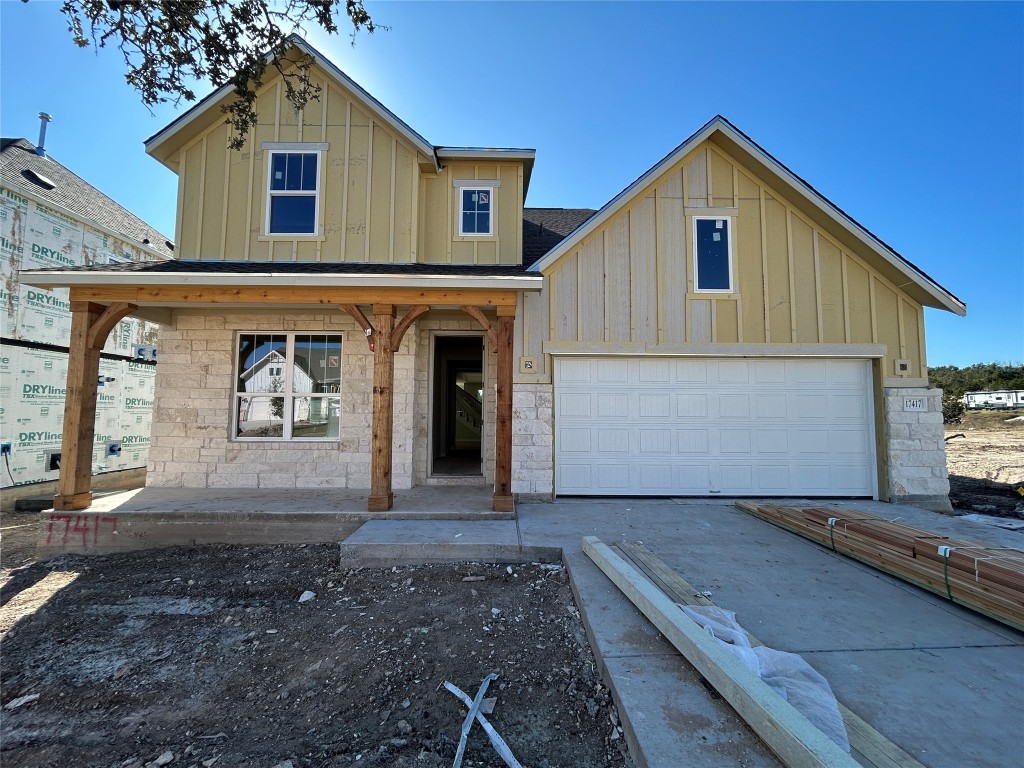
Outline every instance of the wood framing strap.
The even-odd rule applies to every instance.
[[[491,346],[492,350],[496,347],[497,340],[495,331],[488,320],[479,307],[475,306],[465,305],[461,307],[463,311],[473,317],[485,331]]]

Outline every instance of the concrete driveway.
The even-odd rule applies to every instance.
[[[695,672],[581,551],[581,538],[592,534],[607,543],[639,541],[723,608],[735,611],[740,623],[769,646],[800,654],[828,679],[839,701],[925,765],[935,768],[1024,766],[1024,634],[743,513],[726,500],[636,499],[571,499],[549,504],[521,504],[515,521],[370,521],[343,543],[343,556],[425,559],[432,550],[445,559],[515,559],[547,557],[561,549],[597,654],[615,693],[637,763],[648,767],[774,765],[776,760],[724,702],[706,689]],[[862,510],[942,534],[1024,549],[1024,535],[913,508],[873,502],[816,502],[812,505]]]

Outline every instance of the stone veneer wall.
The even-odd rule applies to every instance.
[[[522,500],[551,500],[553,492],[553,388],[551,384],[529,384],[521,383],[515,385],[513,391],[513,432],[512,487],[514,493]]]
[[[365,489],[370,487],[370,456],[373,358],[361,329],[348,316],[338,313],[299,313],[270,312],[238,314],[179,314],[173,327],[161,327],[159,339],[160,350],[147,485],[179,487],[290,488],[344,487]],[[236,332],[342,332],[343,344],[340,438],[337,442],[254,442],[230,440]],[[417,359],[417,333],[408,332],[395,359],[393,488],[410,488],[413,480],[413,416],[417,383],[413,374]]]
[[[952,511],[948,496],[950,490],[946,459],[941,398],[943,390],[923,387],[896,387],[884,389],[884,414],[885,420],[889,492],[890,502],[906,503],[938,511]],[[926,411],[904,411],[907,398],[922,398],[928,406]]]

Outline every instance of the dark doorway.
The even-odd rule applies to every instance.
[[[432,475],[482,475],[481,449],[483,426],[483,339],[478,336],[436,336],[434,350],[432,422],[433,429],[432,452]]]

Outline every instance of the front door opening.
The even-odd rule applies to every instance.
[[[432,421],[433,432],[432,447],[432,475],[478,476],[482,474],[481,448],[483,427],[483,380],[482,363],[483,351],[482,336],[437,336],[435,340],[434,355]]]

